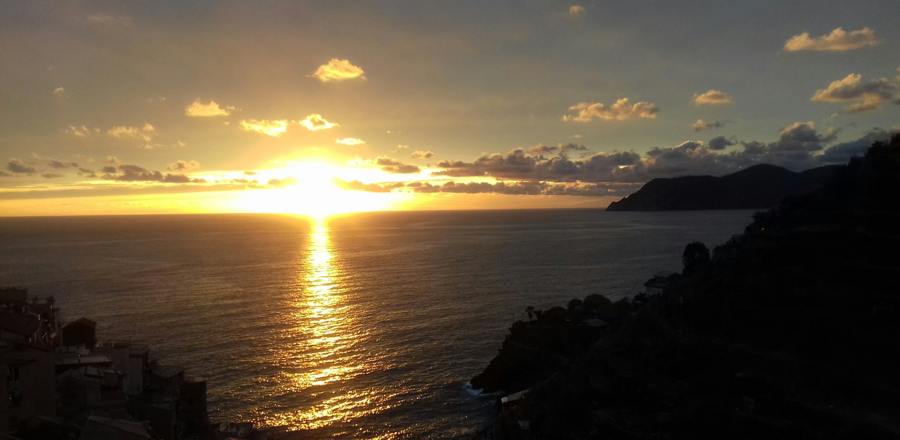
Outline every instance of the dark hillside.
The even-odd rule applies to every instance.
[[[864,158],[853,160],[818,191],[786,200],[776,208],[758,214],[745,232],[710,253],[697,242],[685,249],[683,273],[649,283],[662,291],[611,304],[595,297],[540,313],[538,318],[515,324],[496,359],[472,382],[475,386],[506,392],[529,390],[523,398],[504,406],[493,433],[502,438],[696,439],[701,438],[756,439],[900,439],[900,276],[900,135],[888,144],[875,144]]]
[[[636,192],[616,202],[611,203],[607,209],[611,211],[747,209],[760,209],[774,206],[786,197],[811,192],[821,187],[841,167],[837,166],[829,166],[817,168],[798,173],[774,165],[760,164],[722,177],[704,176],[690,176],[653,179]]]

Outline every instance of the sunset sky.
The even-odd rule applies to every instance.
[[[843,161],[900,127],[900,3],[894,0],[841,2],[603,1],[472,1],[144,2],[0,1],[0,216],[204,212],[290,212],[316,214],[363,210],[603,207],[652,178],[690,174],[725,174],[756,163],[773,163],[797,170]]]

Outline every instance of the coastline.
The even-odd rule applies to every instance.
[[[647,293],[614,303],[590,297],[544,311],[531,311],[531,319],[514,323],[498,354],[472,384],[500,392],[496,422],[475,437],[500,439],[600,437],[618,439],[683,438],[895,438],[900,435],[899,415],[892,404],[900,385],[894,373],[899,366],[893,355],[900,347],[894,336],[900,332],[900,303],[892,279],[900,262],[895,251],[900,242],[892,221],[900,217],[900,205],[895,193],[900,175],[900,135],[889,144],[875,144],[864,159],[855,159],[820,191],[787,199],[776,208],[758,213],[745,232],[710,252],[701,243],[691,243],[685,249],[682,273],[650,279]],[[583,329],[590,320],[603,320],[603,330],[591,335]]]

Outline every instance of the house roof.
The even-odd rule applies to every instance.
[[[9,311],[0,311],[0,330],[28,337],[32,335],[39,329],[40,322],[37,316],[29,315],[7,312]]]
[[[106,439],[113,435],[119,434],[115,438],[141,438],[152,439],[145,426],[141,423],[132,421],[95,416],[90,416],[87,421],[82,431],[81,439]]]
[[[57,353],[56,364],[58,366],[65,366],[69,367],[73,366],[90,365],[97,365],[110,364],[111,362],[109,357],[101,355],[81,355],[77,353]]]
[[[156,365],[152,367],[152,373],[158,377],[167,378],[171,378],[179,374],[182,374],[184,370],[182,368],[175,366],[168,366]]]
[[[65,324],[63,328],[67,328],[71,326],[83,326],[96,327],[96,322],[86,317],[82,317],[66,324]]]

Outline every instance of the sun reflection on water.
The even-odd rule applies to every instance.
[[[327,218],[311,218],[311,227],[303,260],[299,262],[298,290],[291,317],[294,324],[287,330],[285,350],[275,355],[279,371],[276,378],[276,393],[308,402],[301,408],[290,410],[270,408],[261,421],[263,425],[305,430],[325,428],[338,422],[347,421],[383,410],[376,396],[390,394],[382,391],[348,388],[347,383],[353,378],[375,367],[376,359],[365,357],[356,345],[365,335],[353,322],[341,287],[342,269],[335,255],[330,237]]]

